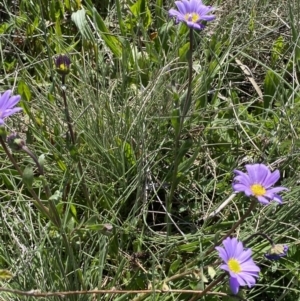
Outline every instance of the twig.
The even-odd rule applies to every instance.
[[[203,217],[203,221],[204,220],[211,218],[215,216],[230,202],[236,195],[236,193],[234,193],[230,195],[218,208],[209,214]]]
[[[96,290],[74,291],[68,291],[46,292],[42,292],[38,290],[34,290],[26,291],[12,289],[0,287],[0,292],[6,292],[11,293],[17,295],[29,296],[37,298],[42,297],[66,296],[75,295],[103,294],[161,294],[167,294],[171,293],[180,294],[200,294],[205,291],[197,290],[187,290],[173,289],[165,290],[161,289],[145,290],[113,290],[115,289],[109,290]],[[229,296],[225,293],[219,292],[213,292],[207,291],[206,294],[210,295]]]

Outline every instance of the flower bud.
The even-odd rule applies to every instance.
[[[70,73],[70,68],[71,62],[70,58],[66,55],[63,54],[59,55],[55,58],[55,63],[56,71],[61,75],[66,75]]]
[[[286,256],[286,255],[288,251],[288,246],[286,245],[280,244],[276,244],[278,245],[273,245],[269,251],[269,252],[265,254],[265,257],[270,260],[277,260],[281,258],[282,257]]]
[[[16,133],[13,133],[8,136],[7,137],[7,142],[12,151],[21,151],[25,145],[26,145],[24,140]]]

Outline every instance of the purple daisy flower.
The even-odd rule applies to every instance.
[[[288,251],[288,246],[286,245],[279,244],[277,245],[273,245],[269,252],[265,254],[265,257],[270,260],[277,260],[281,258],[282,257],[286,256]]]
[[[260,203],[264,204],[268,204],[273,200],[279,203],[282,203],[282,199],[277,193],[284,190],[289,190],[284,187],[271,187],[280,179],[280,174],[278,170],[276,170],[272,173],[266,165],[262,164],[255,164],[251,165],[245,165],[248,174],[238,170],[234,170],[235,175],[233,182],[233,190],[236,192],[244,192],[246,196],[253,196],[257,198]]]
[[[169,9],[169,17],[176,17],[176,23],[183,22],[187,24],[191,28],[200,30],[206,27],[200,22],[205,21],[213,21],[216,17],[213,15],[208,15],[208,13],[212,12],[215,8],[211,6],[207,6],[203,4],[201,0],[184,0],[180,1],[175,1],[178,11],[174,9]]]
[[[219,267],[228,272],[230,276],[229,282],[231,290],[235,294],[237,294],[240,286],[248,285],[250,289],[256,282],[255,277],[259,277],[258,276],[260,269],[254,262],[251,257],[252,251],[249,249],[244,250],[243,244],[235,238],[231,238],[227,237],[223,242],[224,247],[217,247],[215,248],[219,253],[220,258],[225,262]]]
[[[10,96],[12,92],[11,90],[7,90],[1,95],[0,93],[0,125],[4,125],[4,118],[5,118],[18,112],[22,110],[22,108],[20,107],[13,107],[20,101],[21,97],[20,95]]]

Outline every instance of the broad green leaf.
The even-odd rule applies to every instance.
[[[271,50],[271,57],[272,63],[276,63],[280,58],[280,57],[284,50],[284,40],[282,36],[279,36],[273,44],[273,46]]]
[[[177,271],[180,267],[181,261],[182,263],[181,257],[178,257],[177,259],[173,261],[170,267],[170,272],[173,274],[177,272]]]
[[[190,44],[190,42],[185,43],[184,45],[179,48],[179,61],[182,62],[186,62],[187,60],[187,56],[189,52]]]
[[[79,30],[83,38],[95,42],[95,40],[90,28],[88,25],[86,18],[86,13],[84,8],[83,8],[79,10],[73,13],[72,12],[71,18]]]
[[[22,80],[20,80],[18,84],[18,94],[19,94],[28,101],[32,100],[31,99],[31,93],[29,88],[27,84]]]
[[[135,165],[136,162],[135,155],[134,151],[131,146],[128,142],[122,142],[122,140],[118,138],[116,138],[117,144],[122,147],[124,148],[124,153],[126,158],[131,165]]]
[[[264,104],[264,108],[269,108],[271,104],[272,101],[274,100],[278,90],[278,88],[280,85],[280,79],[278,75],[273,71],[272,70],[268,70],[264,81],[264,100],[263,98]]]
[[[142,23],[143,25],[146,29],[151,25],[152,21],[151,14],[150,10],[148,6],[148,1],[146,0],[138,0],[137,2],[133,4],[130,8],[130,10],[137,20],[139,22],[140,22],[139,19],[142,19]]]

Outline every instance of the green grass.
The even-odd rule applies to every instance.
[[[267,233],[275,242],[289,244],[288,256],[276,262],[267,261],[263,256],[269,246],[263,238],[252,239],[247,246],[252,248],[255,262],[262,268],[255,288],[241,290],[244,300],[299,300],[300,254],[298,248],[300,228],[299,179],[300,163],[299,159],[300,107],[299,81],[300,63],[299,24],[300,7],[297,1],[220,1],[208,4],[216,6],[216,20],[209,23],[204,31],[194,31],[192,100],[179,132],[179,114],[186,97],[188,81],[189,30],[184,24],[175,25],[166,12],[174,6],[174,2],[158,0],[83,1],[82,6],[76,1],[15,1],[3,0],[0,5],[0,91],[11,89],[22,96],[21,104],[24,110],[6,120],[7,132],[18,132],[37,157],[44,155],[45,176],[39,176],[31,158],[24,152],[13,153],[21,169],[33,167],[33,190],[42,202],[59,221],[60,225],[55,224],[54,217],[45,215],[36,206],[30,191],[1,147],[0,186],[0,269],[11,271],[10,280],[0,275],[1,287],[15,290],[47,292],[98,290],[130,290],[159,289],[202,290],[213,281],[206,268],[213,265],[218,277],[222,272],[214,263],[218,257],[216,252],[203,256],[240,218],[249,208],[250,200],[239,194],[215,217],[204,221],[204,217],[214,211],[232,192],[233,169],[242,169],[246,163],[262,162],[281,172],[281,185],[290,189],[283,197],[284,205],[257,206],[233,234],[242,241],[255,232]],[[193,294],[169,293],[143,294],[86,294],[66,296],[64,300],[192,300]],[[52,58],[62,53],[68,54],[72,61],[71,71],[66,80],[66,96],[76,138],[75,146],[71,143],[62,95],[61,77],[56,71]],[[0,300],[32,300],[33,296],[22,296],[16,293],[0,292]],[[212,292],[229,293],[227,277],[213,288]],[[228,300],[229,296],[207,295],[201,298],[209,301]],[[47,182],[52,196],[49,201],[44,189],[43,179]],[[38,297],[42,300],[62,300],[62,296]],[[176,174],[173,164],[176,160],[179,166]],[[170,211],[171,221],[166,213],[166,207]],[[251,70],[251,82],[246,70]]]

